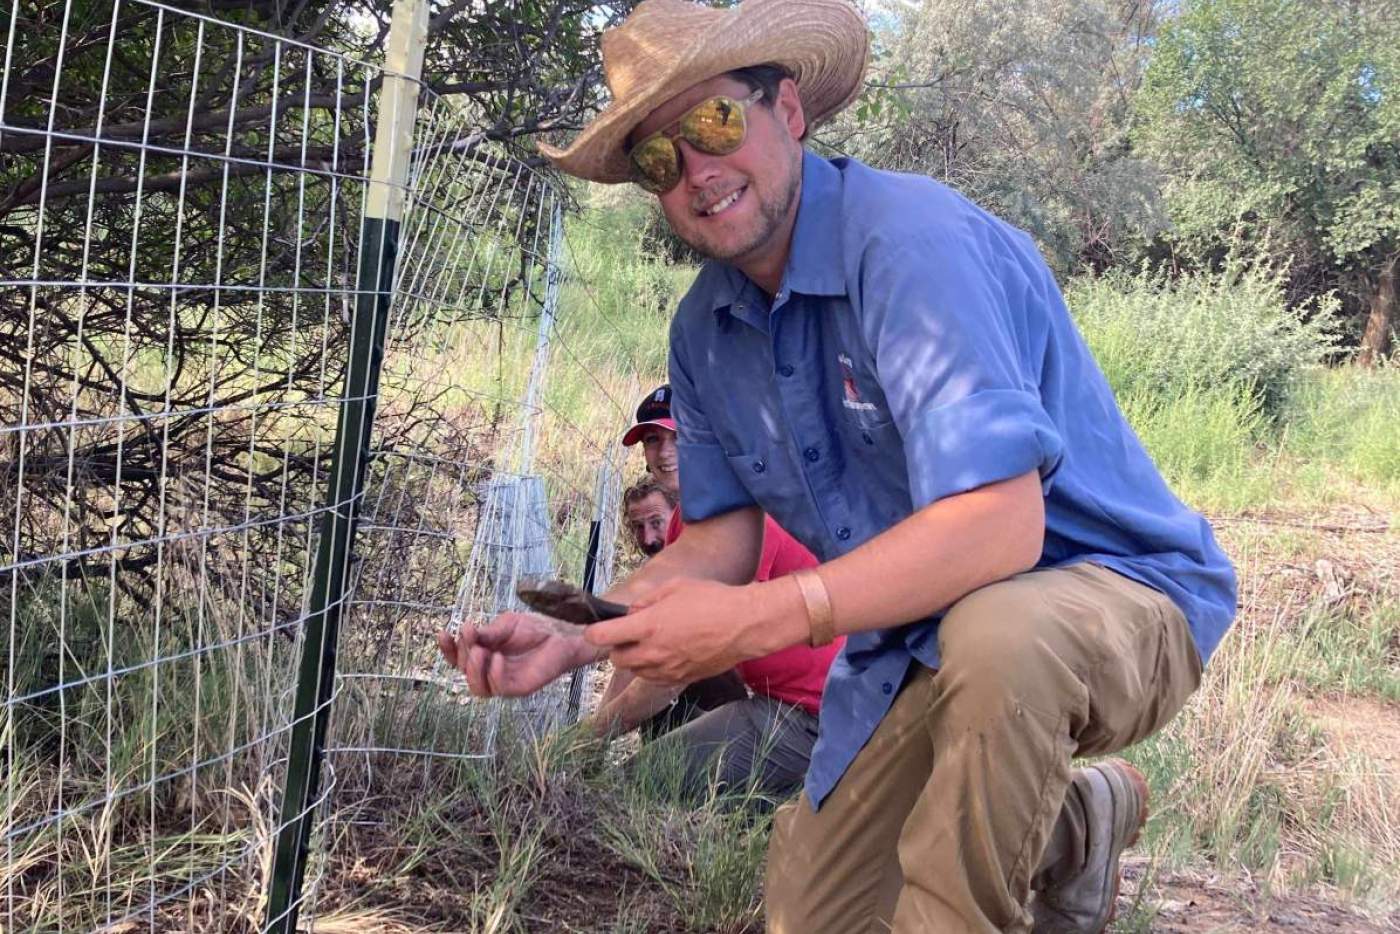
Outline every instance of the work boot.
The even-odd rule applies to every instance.
[[[1109,759],[1084,768],[1077,792],[1084,809],[1085,827],[1084,863],[1080,870],[1038,892],[1030,904],[1034,921],[1033,934],[1099,934],[1106,929],[1113,916],[1121,878],[1120,858],[1123,851],[1136,842],[1148,815],[1149,790],[1145,778],[1135,767],[1120,759]]]

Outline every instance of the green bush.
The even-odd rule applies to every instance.
[[[1235,265],[1221,273],[1192,273],[1173,280],[1160,273],[1117,274],[1072,280],[1065,296],[1081,330],[1119,398],[1150,396],[1169,401],[1194,388],[1231,394],[1247,388],[1265,419],[1277,419],[1303,374],[1329,356],[1337,343],[1332,324],[1336,302],[1330,295],[1302,307],[1289,308],[1285,302],[1283,280],[1278,272],[1259,266]]]
[[[566,273],[559,328],[588,354],[596,356],[596,364],[646,373],[665,372],[668,345],[667,334],[671,315],[697,272],[698,266],[674,263],[646,248],[646,205],[623,201],[591,210],[569,222],[565,263]]]

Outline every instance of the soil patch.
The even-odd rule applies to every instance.
[[[1142,900],[1152,917],[1146,929],[1154,933],[1231,934],[1235,932],[1354,932],[1358,934],[1391,934],[1400,930],[1400,914],[1377,920],[1321,897],[1309,895],[1266,896],[1242,880],[1182,875],[1157,876]],[[1146,870],[1146,859],[1125,866],[1124,890],[1120,896],[1118,909],[1120,917],[1130,917],[1137,899],[1137,888]],[[1139,927],[1122,925],[1122,930],[1143,930]]]

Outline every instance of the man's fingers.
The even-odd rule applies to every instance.
[[[669,671],[658,667],[646,665],[633,669],[638,679],[660,684],[672,683],[675,680]]]
[[[642,677],[648,677],[647,672],[653,670],[660,660],[657,653],[649,647],[636,644],[630,644],[625,647],[613,649],[609,657],[614,666],[627,669]],[[662,680],[653,676],[648,680]]]
[[[680,585],[686,582],[679,579],[664,582],[630,601],[630,611],[635,612],[650,607],[671,594]]]
[[[505,614],[482,626],[473,628],[473,642],[492,648],[499,648],[508,642],[514,634],[516,629],[516,620],[514,614]]]
[[[469,626],[463,626],[455,633],[451,633],[445,630],[439,632],[437,638],[439,647],[446,660],[454,668],[464,673],[467,653],[472,643]]]
[[[465,625],[455,634],[441,630],[437,635],[437,641],[441,652],[449,664],[465,676],[471,693],[478,696],[489,696],[489,688],[483,673],[483,667],[489,652],[475,642],[474,631],[470,625]]]
[[[476,644],[465,651],[460,656],[462,663],[461,667],[472,693],[483,697],[492,696],[494,692],[486,674],[487,668],[495,653]]]
[[[506,667],[506,660],[501,654],[492,654],[485,665],[485,677],[488,690],[493,697],[499,693],[510,693],[505,689],[508,689]]]
[[[457,668],[457,645],[455,637],[446,630],[442,630],[437,633],[437,643],[442,654],[450,666],[455,669]]]
[[[583,638],[591,644],[600,647],[610,647],[638,642],[646,638],[652,632],[653,624],[649,618],[628,615],[617,619],[593,624],[585,629]]]
[[[475,629],[474,641],[489,648],[512,653],[532,649],[553,635],[562,635],[567,632],[568,624],[535,614],[512,612],[502,614],[489,623]]]

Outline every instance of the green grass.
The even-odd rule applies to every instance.
[[[1400,369],[1390,368],[1374,371],[1314,368],[1299,375],[1292,399],[1277,421],[1267,420],[1247,388],[1187,385],[1168,398],[1140,388],[1119,395],[1120,407],[1172,489],[1189,505],[1214,514],[1297,509],[1307,511],[1362,501],[1385,514],[1400,509],[1400,378]]]
[[[1271,648],[1263,677],[1273,681],[1293,680],[1314,691],[1353,695],[1370,695],[1400,704],[1400,599],[1392,597],[1365,607],[1344,606],[1336,608],[1324,605],[1309,607],[1287,632],[1280,634],[1279,644]]]
[[[267,841],[257,839],[254,799],[267,794],[265,771],[276,754],[275,742],[258,743],[290,672],[291,647],[280,640],[260,652],[255,644],[184,661],[173,659],[194,645],[228,639],[238,622],[204,604],[185,604],[178,598],[196,591],[171,587],[158,630],[146,607],[122,594],[113,598],[103,582],[89,586],[43,582],[23,594],[15,612],[20,640],[6,676],[18,695],[39,695],[8,709],[2,731],[15,759],[5,780],[5,830],[28,827],[12,839],[14,862],[0,868],[0,888],[17,896],[15,920],[41,930],[56,924],[76,929],[98,926],[108,915],[108,899],[115,915],[173,891]],[[243,913],[247,860],[227,878],[239,884],[225,891],[229,916]],[[246,752],[227,763],[215,762],[222,752],[247,745]],[[173,660],[152,667],[138,663],[159,657]],[[44,822],[62,809],[63,819]]]
[[[1356,482],[1394,491],[1400,488],[1400,367],[1386,366],[1369,370],[1344,369],[1316,371],[1300,386],[1282,435],[1282,448],[1295,459],[1327,464]]]
[[[771,806],[752,788],[720,792],[713,783],[698,799],[685,788],[683,762],[675,745],[655,742],[644,749],[613,777],[613,788],[620,804],[603,819],[602,830],[608,849],[661,887],[678,916],[685,919],[689,929],[699,931],[739,932],[754,928],[761,920],[760,884],[767,850]]]
[[[1167,481],[1179,497],[1200,509],[1238,511],[1266,502],[1276,488],[1270,479],[1269,462],[1259,446],[1264,430],[1257,403],[1244,388],[1230,392],[1190,386],[1170,400],[1139,389],[1119,399],[1122,410]]]

